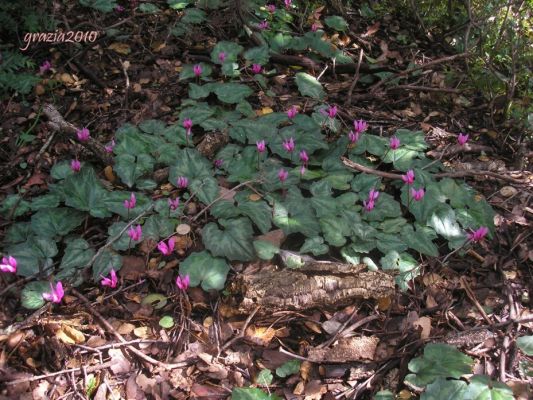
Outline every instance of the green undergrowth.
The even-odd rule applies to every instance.
[[[273,259],[280,250],[275,244],[258,236],[280,228],[287,237],[282,248],[325,258],[336,256],[352,263],[365,262],[370,268],[396,271],[399,288],[405,290],[412,279],[419,275],[422,257],[435,257],[463,247],[467,241],[466,231],[486,227],[493,233],[493,211],[484,199],[463,182],[434,176],[443,170],[442,163],[429,160],[425,155],[427,147],[423,132],[400,129],[393,134],[401,143],[395,151],[390,148],[389,138],[377,135],[378,127],[371,127],[354,143],[347,138],[353,122],[330,115],[324,89],[319,81],[305,72],[294,74],[294,87],[307,101],[307,107],[290,119],[285,109],[258,116],[258,87],[272,98],[268,77],[277,72],[268,60],[272,51],[281,51],[289,41],[279,40],[275,29],[263,32],[264,46],[246,49],[238,43],[220,42],[212,49],[211,63],[200,63],[201,74],[195,75],[193,65],[185,65],[179,78],[189,93],[176,112],[176,121],[169,124],[156,119],[121,126],[115,133],[114,170],[120,181],[113,190],[102,183],[99,166],[82,161],[80,172],[72,171],[69,160],[59,160],[50,171],[52,181],[46,194],[30,199],[23,198],[21,193],[8,196],[0,206],[0,213],[17,219],[5,234],[3,252],[17,259],[19,277],[35,276],[42,281],[30,283],[23,291],[23,306],[35,309],[43,304],[41,293],[50,287],[43,283],[45,278],[80,285],[87,276],[80,271],[90,269],[95,282],[113,270],[120,271],[124,254],[135,253],[143,239],[151,239],[156,243],[171,237],[179,223],[195,224],[192,217],[184,214],[184,204],[193,201],[207,208],[207,221],[201,228],[201,240],[205,249],[188,255],[180,263],[179,274],[190,276],[192,286],[200,286],[206,290],[220,290],[224,287],[231,262]],[[193,147],[193,139],[216,132],[226,132],[231,140],[211,159],[204,157]],[[341,155],[366,167],[404,174],[411,169],[416,179],[412,185],[348,169],[341,161]],[[325,43],[319,31],[298,38],[300,48],[316,47],[316,57],[337,57],[337,53],[320,52],[317,40]],[[269,19],[272,26],[283,26],[294,13],[284,11],[267,17],[263,8],[257,8],[256,13]],[[86,235],[87,228],[95,225],[107,232],[107,244]],[[246,83],[240,77],[244,63],[246,72],[253,63],[261,64],[263,73],[250,75]],[[155,183],[152,172],[169,166],[168,182]],[[142,227],[142,239],[133,241],[126,232],[130,225]],[[231,198],[221,196],[221,181],[227,186],[241,185]],[[363,206],[371,191],[381,192],[373,208],[368,210]],[[339,16],[326,24],[328,30],[345,28]],[[418,202],[413,199],[410,189],[423,189],[426,195]],[[130,199],[132,192],[137,197],[134,209],[124,208],[124,201]],[[170,187],[175,188],[154,199],[153,192],[158,187]],[[180,198],[180,206],[171,210],[168,199]],[[187,188],[177,188],[180,176],[188,179]],[[184,122],[192,121],[192,136],[188,138]],[[295,145],[292,153],[286,150],[284,143],[292,139]],[[266,149],[262,154],[258,152],[258,141],[265,141]],[[299,155],[304,150],[309,161],[301,161]],[[285,180],[280,180],[280,170],[288,173]],[[224,62],[220,61],[219,52],[225,52]],[[160,254],[155,246],[151,253]]]

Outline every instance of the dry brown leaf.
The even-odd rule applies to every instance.
[[[248,340],[258,345],[263,346],[267,346],[275,336],[276,330],[270,327],[258,327],[251,325],[246,329],[245,336]]]
[[[307,361],[303,361],[301,364],[300,369],[300,374],[303,380],[307,381],[310,375],[313,364],[311,362]]]
[[[67,325],[63,324],[60,329],[56,333],[56,338],[57,338],[64,343],[69,344],[79,344],[85,342],[85,337],[83,333],[72,327]]]
[[[145,339],[149,338],[151,335],[151,331],[148,326],[144,326],[142,327],[138,327],[133,330],[134,335],[138,337],[138,338]]]
[[[137,281],[145,275],[146,271],[144,258],[135,256],[123,256],[123,265],[120,271],[121,275],[124,280]]]
[[[123,323],[117,328],[117,332],[122,335],[126,335],[129,334],[134,331],[135,327],[133,324],[129,323]]]
[[[114,183],[116,179],[116,176],[113,171],[113,167],[111,166],[106,166],[104,169],[104,174],[106,178],[109,182]]]
[[[428,317],[420,317],[418,320],[413,323],[414,328],[415,327],[420,327],[421,329],[421,339],[425,339],[429,338],[431,331],[431,319]]]
[[[109,349],[107,354],[111,357],[112,364],[110,368],[114,374],[117,374],[129,372],[131,368],[131,364],[125,357],[120,349]]]
[[[392,301],[391,297],[389,296],[381,298],[378,301],[378,309],[381,311],[386,311],[390,308]]]
[[[249,195],[248,198],[250,201],[254,201],[254,202],[259,200],[263,197],[255,193],[253,193]]]
[[[307,320],[307,321],[304,322],[304,325],[310,330],[318,334],[322,333],[322,330],[319,324],[315,323],[317,322]]]
[[[255,240],[260,240],[268,242],[278,247],[280,247],[283,242],[284,242],[285,238],[286,237],[282,229],[276,229],[278,230],[273,230],[262,235],[257,236]]]
[[[108,49],[114,50],[116,52],[122,55],[128,55],[131,51],[131,50],[130,46],[126,43],[115,42],[108,46]]]
[[[360,37],[368,37],[373,35],[379,30],[380,26],[380,22],[379,21],[368,27],[367,31]]]

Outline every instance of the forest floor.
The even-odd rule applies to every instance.
[[[403,385],[410,361],[421,354],[425,343],[438,342],[452,344],[476,360],[474,372],[508,383],[517,398],[526,399],[531,388],[519,367],[525,356],[516,348],[515,339],[533,329],[530,297],[533,292],[532,174],[516,168],[516,135],[512,123],[503,121],[500,111],[474,90],[463,86],[461,76],[468,73],[464,57],[452,54],[442,43],[415,36],[414,22],[390,17],[376,18],[370,22],[356,13],[347,14],[351,33],[330,35],[329,39],[337,46],[350,49],[357,60],[361,48],[366,56],[356,69],[338,73],[331,62],[326,70],[316,70],[302,63],[296,67],[295,53],[269,61],[276,73],[266,76],[276,96],[255,95],[253,109],[284,111],[290,103],[305,109],[307,100],[299,95],[291,77],[301,69],[320,77],[329,103],[338,105],[340,120],[366,119],[372,131],[388,137],[399,129],[422,130],[430,147],[427,155],[441,162],[484,196],[494,209],[496,233],[461,255],[454,254],[443,263],[445,255],[421,258],[421,274],[409,283],[409,289],[381,300],[321,309],[236,315],[226,301],[231,292],[207,293],[197,287],[177,292],[171,274],[151,270],[144,255],[126,255],[118,289],[107,291],[91,282],[68,291],[62,304],[45,306],[33,313],[21,309],[17,293],[1,291],[0,332],[0,399],[82,398],[103,399],[229,398],[233,388],[253,385],[288,399],[371,398],[379,390],[390,390],[404,400],[416,396],[416,389]],[[62,6],[56,12],[70,30],[109,32],[110,27],[120,31],[123,36],[100,35],[94,43],[33,44],[29,51],[38,63],[49,59],[52,66],[32,95],[3,100],[0,158],[0,193],[7,195],[23,189],[27,200],[47,192],[51,167],[56,161],[81,156],[94,162],[101,179],[120,186],[109,166],[66,134],[54,133],[40,109],[47,103],[53,103],[63,118],[76,127],[90,126],[91,135],[102,144],[108,143],[119,126],[155,118],[170,123],[179,120],[175,111],[187,94],[187,85],[178,79],[182,64],[209,61],[209,51],[218,40],[237,40],[246,47],[254,45],[240,31],[238,9],[222,9],[209,14],[208,22],[181,38],[168,34],[177,13],[162,12],[151,15],[126,10],[103,15],[78,6]],[[338,345],[342,338],[377,338],[377,342],[357,344],[373,347],[373,353],[364,351],[358,360],[343,352],[322,362],[310,362],[308,350]],[[401,81],[393,86],[368,83],[367,56],[385,70],[395,72]],[[268,386],[258,385],[257,376],[261,370],[277,371],[291,360],[298,359],[297,373],[280,371]],[[175,267],[186,253],[202,249],[202,242],[193,238],[193,243],[181,243],[173,261]],[[157,323],[165,313],[178,322],[172,329],[162,329]],[[248,266],[235,262],[226,287]],[[148,293],[164,294],[164,304],[142,301]],[[469,143],[460,147],[455,139],[460,132],[469,133]],[[2,236],[14,221],[5,215],[1,221]],[[414,65],[422,66],[418,71],[403,74]],[[189,228],[199,233],[201,220]],[[487,172],[476,175],[471,170]]]

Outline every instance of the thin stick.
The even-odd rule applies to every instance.
[[[257,306],[254,310],[248,317],[245,322],[239,334],[225,343],[219,351],[218,357],[223,351],[229,347],[234,343],[244,337],[247,328],[251,322],[251,321],[260,308],[260,306]]]
[[[103,326],[121,342],[123,343],[127,342],[122,335],[118,333],[108,321],[97,311],[92,306],[89,300],[75,289],[71,289],[71,292],[86,305],[88,312],[98,319]],[[183,362],[172,364],[165,363],[155,359],[145,354],[141,351],[131,345],[125,345],[128,350],[144,361],[148,363],[167,370],[185,367],[190,364],[187,362]]]
[[[31,377],[23,378],[7,382],[6,381],[6,385],[16,385],[22,383],[27,383],[60,375],[64,374],[68,374],[72,373],[77,374],[83,371],[84,368],[86,372],[92,373],[99,370],[104,369],[111,367],[115,363],[112,361],[107,361],[107,362],[93,366],[83,368],[81,367],[69,369],[41,375]]]
[[[195,216],[193,217],[191,221],[195,221],[201,216],[211,207],[218,201],[227,196],[227,193],[221,195],[214,200],[210,203]],[[251,180],[241,183],[230,190],[231,191],[235,191],[241,187],[248,185],[251,183],[258,182],[258,180]]]
[[[467,51],[463,53],[451,56],[440,58],[430,62],[410,68],[406,70],[399,72],[384,79],[373,85],[370,90],[370,93],[373,93],[379,88],[385,84],[399,77],[407,75],[419,70],[428,68],[435,65],[455,60],[455,59],[468,57],[470,55]]]
[[[358,81],[359,80],[360,68],[364,52],[362,48],[361,47],[359,54],[359,56],[355,74],[351,85],[349,90],[347,99],[345,103],[345,106],[350,105],[352,101],[352,98],[353,92]]]

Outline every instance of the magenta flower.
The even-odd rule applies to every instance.
[[[400,139],[395,136],[394,136],[390,138],[390,148],[391,150],[395,150],[399,148],[400,144]]]
[[[425,194],[425,192],[423,188],[421,188],[417,190],[413,188],[411,188],[411,194],[412,198],[416,201],[421,201]]]
[[[79,160],[73,159],[75,160],[71,160],[70,166],[72,171],[75,172],[79,172],[81,168],[81,164]]]
[[[314,23],[311,26],[311,30],[312,32],[316,32],[318,29],[318,24]]]
[[[302,165],[300,169],[300,175],[301,175],[303,176],[306,170],[306,169],[305,165]]]
[[[130,229],[128,231],[128,236],[134,241],[140,241],[142,237],[142,229],[140,225],[138,225],[134,228],[135,227],[130,227]]]
[[[258,29],[262,30],[266,30],[269,29],[269,25],[268,21],[265,20],[261,21],[258,25]]]
[[[224,160],[222,159],[216,159],[216,161],[215,159],[213,163],[215,167],[216,168],[221,168],[224,162]]]
[[[105,277],[101,275],[103,279],[100,282],[102,286],[109,286],[110,288],[114,288],[117,286],[118,278],[117,280],[117,275],[114,269],[112,268],[110,272],[110,277]]]
[[[11,256],[6,256],[8,257],[3,257],[0,266],[0,270],[1,272],[10,273],[16,273],[17,269],[17,262],[15,258]]]
[[[482,241],[487,234],[488,232],[488,228],[483,226],[472,232],[467,234],[469,240],[473,242],[478,242]]]
[[[136,204],[136,197],[134,193],[132,192],[129,200],[125,200],[124,203],[124,207],[127,209],[131,209],[135,208]]]
[[[192,121],[190,118],[185,118],[183,122],[183,126],[186,130],[186,134],[189,136],[191,135],[192,131],[193,122]]]
[[[267,11],[271,13],[274,13],[276,10],[276,6],[274,4],[270,4],[266,6]]]
[[[256,146],[259,153],[263,153],[266,149],[266,145],[264,140],[261,140],[256,142]]]
[[[253,64],[252,67],[252,72],[255,74],[260,74],[262,70],[262,66],[259,64]]]
[[[201,65],[199,64],[197,64],[193,66],[193,72],[196,77],[198,77],[202,74],[203,70]]]
[[[49,70],[51,68],[51,64],[50,61],[46,60],[40,65],[39,70],[40,74],[42,74]]]
[[[356,121],[355,119],[353,122],[355,132],[360,133],[361,133],[367,130],[368,126],[367,122],[362,120]]]
[[[469,135],[467,134],[460,133],[457,138],[458,143],[462,146],[462,145],[466,144],[469,138]]]
[[[288,172],[286,170],[282,169],[280,169],[280,171],[278,173],[278,177],[281,182],[283,182],[287,180],[288,176]]]
[[[51,288],[51,292],[43,293],[42,296],[44,299],[53,303],[60,303],[62,299],[64,296],[64,290],[61,281],[58,281],[55,288],[52,284],[50,284]]]
[[[409,185],[413,184],[415,179],[414,171],[412,170],[408,170],[405,175],[402,175],[401,177],[404,182],[405,183]]]
[[[90,137],[90,131],[85,127],[80,130],[77,130],[76,135],[77,133],[77,138],[82,142],[88,141]]]
[[[293,151],[294,151],[295,145],[293,138],[291,137],[290,139],[283,142],[283,146],[286,151],[290,153]]]
[[[299,154],[300,161],[302,161],[306,166],[308,163],[309,159],[308,155],[305,150],[301,150]]]
[[[190,283],[190,279],[189,275],[185,275],[183,278],[178,275],[178,276],[176,279],[176,284],[179,289],[185,291],[188,289]]]
[[[223,63],[225,61],[226,57],[227,56],[225,52],[224,53],[223,51],[218,54],[218,60]]]
[[[175,238],[173,237],[168,240],[168,244],[163,241],[160,241],[157,246],[157,247],[162,254],[166,256],[170,255],[173,251],[175,246]]]
[[[177,180],[177,186],[179,189],[183,189],[187,188],[188,184],[188,178],[186,177],[180,176]]]
[[[335,118],[336,115],[338,110],[337,111],[337,107],[334,105],[329,107],[327,113],[330,119],[331,117],[331,119]]]
[[[378,198],[380,194],[379,191],[377,191],[373,189],[372,188],[369,192],[368,199],[371,201],[376,201]]]
[[[358,131],[350,131],[348,134],[348,138],[350,142],[351,143],[355,143],[359,140],[360,136],[360,132]]]
[[[370,199],[368,200],[363,201],[363,204],[366,211],[368,212],[372,211],[375,205],[375,201]]]
[[[114,148],[116,144],[114,139],[112,139],[110,143],[106,145],[105,146],[105,151],[108,153],[112,153]]]
[[[119,12],[119,13],[124,11],[126,9],[123,6],[119,5],[118,5],[113,9],[117,12]]]
[[[284,0],[285,8],[288,9],[290,8],[292,4],[292,0]]]
[[[169,206],[170,210],[175,211],[178,207],[180,203],[179,197],[173,200],[169,198],[168,201]]]
[[[292,119],[297,115],[298,111],[296,107],[297,106],[292,105],[287,111],[287,115],[289,119]]]

